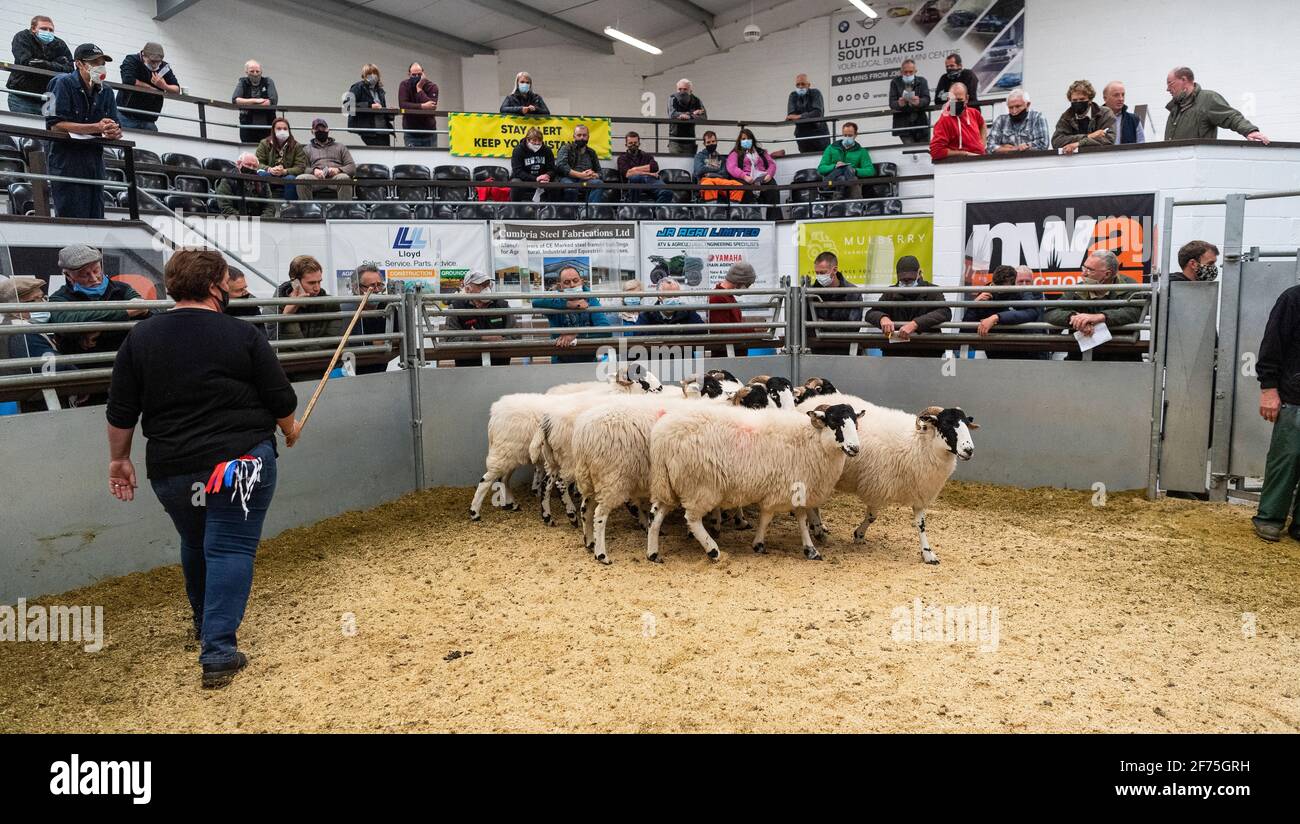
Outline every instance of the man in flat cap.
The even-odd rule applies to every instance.
[[[124,57],[120,66],[121,84],[171,94],[180,94],[181,88],[171,67],[165,62],[163,47],[158,42],[148,42],[139,53]],[[121,113],[120,125],[124,128],[158,131],[156,122],[163,106],[164,99],[161,95],[129,91],[120,88],[117,93],[116,101]]]
[[[51,311],[50,323],[100,323],[121,322],[144,317],[150,313],[149,309],[128,310],[95,308],[94,303],[113,301],[144,300],[128,283],[111,280],[103,271],[101,252],[87,245],[77,244],[60,249],[58,264],[66,283],[50,295],[49,302],[67,302],[81,304],[76,311]],[[79,354],[95,352],[115,352],[130,330],[113,330],[100,332],[59,334],[56,338],[56,344],[61,354]]]
[[[46,129],[73,135],[78,139],[49,141],[48,169],[51,175],[97,180],[105,179],[103,147],[96,138],[121,139],[120,116],[112,92],[103,85],[106,75],[106,63],[112,60],[92,43],[78,45],[74,53],[74,70],[51,80],[48,89],[51,99],[46,103]],[[51,181],[51,192],[57,217],[101,220],[104,216],[103,187],[92,183],[75,183]]]
[[[720,294],[709,296],[707,302],[711,304],[728,304],[727,308],[709,309],[708,320],[709,324],[722,323],[743,323],[743,314],[735,298],[728,292],[748,288],[755,283],[757,276],[752,265],[742,260],[731,266],[726,276],[714,287]],[[730,329],[710,330],[712,334],[753,334],[755,330],[743,328]],[[747,353],[748,347],[736,345],[735,350],[738,355]]]

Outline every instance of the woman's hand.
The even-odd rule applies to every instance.
[[[110,492],[120,500],[126,502],[132,501],[134,497],[134,491],[137,485],[136,473],[130,458],[110,459],[109,473]]]
[[[301,431],[301,422],[295,419],[290,426],[282,429],[285,439],[285,444],[287,448],[292,448],[299,439]]]

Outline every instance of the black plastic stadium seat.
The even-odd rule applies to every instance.
[[[34,200],[32,186],[27,183],[11,183],[7,188],[11,214],[26,215],[34,212]]]
[[[125,171],[119,167],[107,166],[105,168],[105,179],[121,183],[126,183],[126,178]]]
[[[105,160],[112,160],[121,161],[123,157],[123,150],[118,147],[108,147],[104,148]]]
[[[392,172],[392,180],[431,180],[431,173],[427,166],[416,164],[403,164],[394,166]],[[395,186],[395,199],[400,200],[425,200],[430,199],[431,187],[419,186]]]
[[[617,215],[618,205],[607,203],[603,203],[592,206],[589,214],[593,220],[615,220]]]
[[[161,160],[164,165],[189,170],[201,170],[202,166],[197,158],[188,154],[176,153],[165,153],[161,155]]]
[[[159,155],[149,150],[143,149],[137,147],[133,150],[136,163],[148,163],[162,165],[162,160]]]
[[[819,188],[810,187],[790,190],[790,203],[805,203],[818,199]],[[792,179],[792,183],[820,182],[822,177],[815,168],[804,168],[796,171]]]
[[[620,184],[623,182],[616,167],[607,166],[601,168],[601,173],[602,181],[608,184]],[[615,189],[606,189],[605,204],[615,204],[626,200],[627,190]]]
[[[204,170],[228,173],[232,173],[236,172],[237,167],[235,162],[224,158],[208,157],[210,158],[204,158],[201,164]]]
[[[204,199],[181,194],[176,194],[165,196],[164,201],[168,208],[174,211],[182,211],[186,213],[194,213],[201,214],[207,212],[207,205]]]
[[[375,220],[410,220],[412,216],[410,207],[399,203],[379,203],[371,207],[369,218]]]
[[[451,206],[427,203],[416,205],[413,210],[415,220],[451,220],[458,217]]]
[[[392,187],[387,181],[391,180],[391,171],[388,166],[381,164],[359,164],[356,169],[356,178],[359,184],[355,187],[356,199],[368,201],[379,201],[392,199]],[[386,181],[381,184],[367,181]]]
[[[295,201],[287,204],[280,212],[279,217],[285,219],[296,219],[300,220],[311,219],[323,219],[324,213],[321,204],[309,201]]]
[[[474,189],[467,185],[439,185],[435,190],[435,199],[445,201],[460,201],[473,200],[477,197]],[[461,181],[472,181],[472,176],[468,168],[458,165],[441,165],[434,168],[433,173],[433,179],[440,182]]]
[[[690,171],[674,168],[666,168],[660,170],[659,177],[665,184],[691,184],[695,182]],[[692,190],[674,190],[673,195],[673,201],[677,203],[687,203],[692,201],[694,193]]]
[[[365,204],[336,203],[325,205],[325,215],[328,219],[335,220],[342,220],[346,219],[353,220],[365,219],[369,216]]]
[[[790,205],[783,207],[783,214],[787,220],[804,220],[808,219],[810,211],[809,206],[803,202],[798,204]]]
[[[12,183],[18,182],[22,182],[23,178],[16,177],[13,173],[22,173],[26,172],[26,165],[22,160],[5,157],[0,157],[0,186],[7,186]]]
[[[207,178],[187,175],[178,175],[173,178],[172,187],[175,191],[179,192],[197,194],[207,194],[210,190]]]
[[[616,219],[622,221],[629,221],[637,219],[637,211],[635,206],[631,205],[619,205],[616,210]]]
[[[764,207],[758,206],[740,206],[742,207],[732,209],[732,220],[759,221],[764,220]]]
[[[136,175],[136,184],[141,187],[148,189],[161,190],[168,190],[168,180],[164,174],[155,172],[138,172]]]
[[[863,197],[881,197],[890,198],[897,197],[899,192],[899,185],[895,182],[863,185]],[[886,162],[875,163],[876,177],[892,177],[897,176],[898,171],[896,163]]]

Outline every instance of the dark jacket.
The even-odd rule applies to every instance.
[[[694,176],[697,181],[704,177],[712,177],[724,179],[730,179],[730,175],[727,169],[726,163],[728,155],[724,152],[716,152],[711,153],[706,150],[702,149],[694,156]]]
[[[897,326],[913,320],[917,325],[917,332],[927,332],[937,330],[940,324],[950,321],[952,316],[951,309],[945,305],[931,310],[924,307],[902,306],[898,307],[880,307],[869,310],[865,316],[866,323],[878,327],[881,319],[888,316]],[[945,299],[943,293],[935,292],[899,292],[882,294],[880,302],[907,301],[931,301],[941,304]],[[921,278],[917,281],[916,286],[927,287],[935,285]],[[900,285],[896,281],[894,286]]]
[[[74,69],[72,55],[66,43],[56,36],[50,44],[44,44],[27,28],[14,35],[11,45],[13,64],[63,73],[70,72]],[[10,89],[35,93],[45,92],[52,78],[46,75],[19,71],[11,71],[5,86]]]
[[[353,84],[349,90],[355,101],[355,114],[349,115],[347,123],[348,128],[375,129],[393,129],[393,114],[372,113],[370,110],[372,103],[379,103],[381,108],[387,108],[386,92],[382,84],[372,88],[363,79]],[[380,136],[379,132],[360,132],[357,136]]]
[[[275,108],[278,103],[278,95],[274,81],[270,77],[263,76],[259,85],[253,86],[247,76],[242,76],[237,81],[231,97],[232,104],[236,98],[259,99],[269,99],[270,105],[260,109],[240,109],[238,120],[239,124],[265,127],[269,127],[274,121],[277,115]]]
[[[131,320],[126,310],[112,309],[96,309],[93,304],[102,301],[124,301],[142,298],[129,284],[110,279],[107,291],[103,296],[93,297],[74,290],[71,284],[67,283],[49,296],[49,302],[70,302],[85,305],[83,310],[51,313],[50,323],[106,323],[127,322]],[[86,346],[88,336],[84,333],[56,334],[55,342],[61,354],[100,353],[117,351],[129,330],[100,332],[94,346]]]
[[[613,325],[609,315],[603,312],[570,312],[559,314],[547,314],[546,318],[549,326],[553,328],[578,327],[608,327]],[[589,308],[601,307],[600,300],[593,296],[588,285],[584,283],[581,293],[570,297],[569,293],[556,292],[560,297],[531,300],[535,308],[552,309],[567,309],[567,300],[580,298],[587,300]],[[590,337],[606,333],[580,333],[578,337]]]
[[[694,152],[695,125],[688,121],[679,120],[680,115],[687,114],[695,119],[694,111],[705,109],[702,101],[692,93],[685,101],[680,100],[675,92],[669,98],[667,116],[674,121],[668,128],[669,137],[687,138],[690,140],[672,143],[669,145],[678,147],[676,153],[686,153],[686,149],[680,148],[689,144],[690,153]],[[703,117],[708,117],[706,112]]]
[[[795,137],[830,135],[827,121],[813,122],[805,122],[811,119],[825,116],[823,96],[819,89],[809,88],[805,94],[801,95],[794,91],[790,93],[787,103],[787,115],[798,114],[802,117],[795,121],[794,132]]]
[[[1117,116],[1116,133],[1116,144],[1132,144],[1145,142],[1145,136],[1142,122],[1135,113],[1129,111],[1127,105],[1124,105]]]
[[[1068,106],[1058,120],[1051,142],[1052,147],[1058,149],[1075,142],[1082,146],[1114,145],[1116,122],[1114,113],[1107,107],[1093,102],[1084,117],[1077,117]],[[1106,133],[1097,138],[1090,137],[1090,132],[1105,128]]]
[[[272,198],[270,186],[261,180],[222,178],[217,182],[215,194],[245,198]],[[270,202],[239,200],[218,199],[220,214],[227,215],[258,216],[271,218],[276,216],[276,204]]]
[[[616,164],[620,179],[626,182],[628,169],[648,164],[650,173],[657,174],[659,170],[657,161],[652,154],[646,152],[639,147],[636,152],[625,151],[617,157]]]
[[[1028,330],[1004,328],[1020,324],[1041,321],[1043,310],[1039,307],[1029,307],[1013,308],[1005,306],[1005,302],[1025,301],[1038,299],[1037,293],[993,293],[993,297],[984,307],[966,308],[963,315],[963,322],[980,322],[994,314],[998,315],[997,332],[1023,332]]]
[[[1076,313],[1102,314],[1109,329],[1114,332],[1116,327],[1140,322],[1147,311],[1147,296],[1128,292],[1083,292],[1065,291],[1059,299],[1063,301],[1119,300],[1131,301],[1133,305],[1107,308],[1086,306],[1079,308],[1053,308],[1046,311],[1043,318],[1045,322],[1062,327],[1068,327],[1071,317]],[[1125,277],[1117,275],[1116,283],[1126,284],[1134,282]],[[1083,282],[1087,284],[1094,284],[1098,282],[1086,277]]]
[[[137,111],[128,114],[133,119],[143,121],[157,121],[157,114],[163,107],[164,99],[161,95],[144,92],[132,92],[118,89],[116,101],[118,106],[138,110],[143,110],[155,114],[142,114]],[[153,73],[138,53],[125,56],[120,66],[121,84],[129,86],[134,85],[137,80],[149,84]],[[159,72],[166,83],[170,85],[179,85],[172,68],[164,62],[161,66]]]
[[[648,311],[640,314],[634,325],[639,326],[659,325],[688,326],[700,324],[704,322],[697,311],[679,309],[675,310],[660,309],[655,311]],[[689,329],[684,328],[680,330],[662,331],[651,330],[634,333],[648,336],[668,334],[680,334],[689,333]]]
[[[482,331],[512,329],[518,326],[518,315],[511,313],[502,314],[468,315],[451,315],[446,318],[446,331]],[[473,335],[448,337],[447,341],[480,342],[483,336]],[[469,300],[457,300],[450,303],[450,309],[474,309]],[[489,308],[496,309],[510,308],[506,300],[493,299]]]
[[[517,90],[504,98],[500,106],[500,114],[523,115],[522,108],[529,105],[537,107],[536,111],[528,113],[531,115],[550,115],[549,109],[543,98],[534,92],[522,93]]]
[[[556,158],[549,144],[543,143],[542,148],[536,152],[529,150],[525,141],[521,140],[516,146],[512,155],[512,170],[511,175],[513,179],[527,181],[535,181],[539,175],[544,174],[556,175]]]
[[[858,306],[844,307],[836,306],[833,304],[844,302],[858,302],[863,297],[859,294],[849,293],[835,293],[821,294],[822,288],[844,288],[852,286],[840,273],[829,287],[821,287],[815,281],[807,287],[812,319],[818,321],[862,321],[863,308]],[[817,329],[815,333],[820,334],[823,330]]]
[[[278,165],[284,166],[285,174],[281,180],[304,173],[308,165],[308,158],[304,146],[291,137],[282,144],[277,144],[273,136],[268,136],[260,141],[255,150],[255,155],[261,169],[268,169]]]
[[[894,77],[891,81],[889,91],[889,109],[895,113],[892,119],[892,127],[894,136],[911,135],[922,135],[928,133],[920,129],[909,129],[905,127],[923,126],[929,128],[929,114],[927,110],[932,104],[931,94],[928,82],[918,74],[910,88],[917,97],[919,105],[904,107],[900,101],[904,92],[908,87],[903,81],[901,75]],[[917,142],[921,142],[918,136]]]
[[[1300,286],[1293,286],[1283,292],[1276,301],[1268,319],[1260,345],[1256,370],[1261,389],[1277,389],[1281,402],[1293,405],[1300,405],[1300,333]]]
[[[398,107],[407,111],[403,115],[403,127],[407,129],[436,130],[436,118],[431,112],[436,111],[439,95],[439,87],[425,77],[421,77],[418,83],[409,77],[398,86]],[[421,103],[430,102],[435,103],[435,109],[421,109]]]
[[[945,72],[936,83],[934,87],[934,104],[941,104],[948,101],[948,90],[955,83],[959,82],[965,84],[968,94],[967,102],[971,106],[978,107],[978,89],[979,83],[978,78],[970,68],[963,68],[957,80],[951,80]]]
[[[46,128],[52,130],[58,122],[69,122],[82,124],[95,123],[107,117],[116,122],[120,119],[112,91],[103,86],[87,89],[78,72],[73,71],[50,80],[49,91],[54,97],[55,115],[46,117]],[[48,167],[51,174],[104,179],[103,147],[98,140],[72,140],[50,140]]]
[[[298,317],[304,317],[303,321],[287,321],[279,323],[279,340],[342,336],[348,322],[342,318],[313,320],[309,317],[313,314],[339,312],[340,308],[338,304],[321,303],[301,305],[295,313]],[[286,281],[277,288],[276,297],[288,297],[292,291],[292,281]],[[338,344],[334,343],[310,348],[333,348]],[[328,296],[323,288],[318,297]],[[285,307],[279,307],[282,313]]]
[[[1199,84],[1195,84],[1185,106],[1172,99],[1165,106],[1169,112],[1164,137],[1165,141],[1191,139],[1215,139],[1219,128],[1228,129],[1244,136],[1258,130],[1242,113],[1230,106],[1224,98],[1216,92],[1202,89]]]
[[[566,177],[575,171],[595,170],[599,175],[601,171],[601,165],[596,153],[589,145],[579,150],[573,142],[563,144],[555,160],[555,167],[558,174],[562,177]]]

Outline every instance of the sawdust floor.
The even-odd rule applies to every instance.
[[[1263,544],[1250,532],[1248,508],[1117,494],[1095,509],[1090,493],[950,483],[928,522],[941,565],[923,565],[907,511],[890,510],[873,526],[865,546],[850,543],[860,509],[843,496],[824,510],[832,535],[822,563],[804,560],[792,520],[775,521],[765,557],[749,552],[750,532],[725,532],[723,561],[711,564],[679,523],[665,525],[665,564],[645,561],[642,535],[623,512],[611,520],[612,567],[596,565],[569,526],[544,527],[525,492],[519,514],[486,509],[481,524],[466,520],[469,489],[435,489],[284,534],[263,544],[241,642],[251,666],[223,691],[202,691],[178,565],[108,581],[43,602],[104,605],[109,643],[93,655],[72,644],[0,643],[0,731],[420,730],[425,731],[797,731],[1299,731],[1300,713],[1300,543]],[[998,611],[998,633],[932,640],[909,631],[916,598],[926,608],[972,605]],[[344,613],[355,615],[355,632],[345,632]]]

